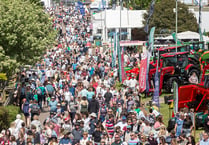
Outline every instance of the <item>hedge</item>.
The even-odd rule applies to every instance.
[[[20,114],[20,108],[16,106],[14,106],[10,105],[5,107],[1,106],[0,109],[0,131],[4,129],[8,129],[10,127],[10,123],[14,121],[16,118],[16,116],[19,112]]]

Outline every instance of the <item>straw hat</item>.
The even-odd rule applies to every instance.
[[[96,118],[97,117],[96,113],[92,113],[89,115]]]

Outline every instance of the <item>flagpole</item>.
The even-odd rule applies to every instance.
[[[122,20],[121,16],[122,6],[121,2],[122,4],[122,0],[120,0],[120,23],[119,34],[120,32],[119,37],[119,43],[121,39],[121,18]]]
[[[105,1],[105,43],[107,40],[107,27],[106,24],[107,26],[106,21],[106,11],[107,9],[106,4],[106,0]]]
[[[203,41],[202,35],[201,24],[202,23],[201,19],[201,15],[202,5],[201,7],[202,0],[199,0],[199,29],[200,41]]]
[[[178,27],[178,1],[176,0],[176,37],[175,35],[176,39],[177,40]],[[176,53],[177,51],[177,41],[176,42]]]

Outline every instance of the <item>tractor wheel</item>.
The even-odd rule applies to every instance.
[[[168,79],[166,85],[165,90],[167,91],[165,92],[172,93],[173,93],[174,89],[173,91],[173,85],[174,81],[178,82],[177,78],[176,77],[172,77]]]
[[[191,69],[188,74],[188,83],[189,81],[190,76],[191,77],[194,72],[195,74],[198,79],[198,83],[199,81],[199,76],[200,72],[196,69]]]

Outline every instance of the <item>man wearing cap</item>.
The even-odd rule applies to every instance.
[[[114,142],[110,145],[122,145],[123,143],[121,140],[120,135],[118,134],[116,134],[114,138]]]
[[[72,142],[70,138],[69,137],[70,132],[68,130],[64,130],[63,134],[64,136],[65,137],[61,138],[59,143],[60,145],[71,144]]]
[[[80,126],[78,122],[75,124],[75,129],[72,130],[72,134],[74,138],[73,137],[73,141],[72,145],[74,145],[78,143],[79,143],[80,139],[81,140],[83,132],[80,128]]]
[[[34,115],[38,115],[39,117],[40,113],[40,108],[38,104],[38,101],[36,100],[34,100],[32,105],[30,106],[29,111],[31,114],[31,121],[33,121],[33,117]]]
[[[105,102],[104,98],[103,98],[101,93],[98,93],[97,101],[99,102],[99,106],[102,107],[102,104],[106,103]]]
[[[127,85],[131,88],[133,89],[131,90],[135,90],[135,88],[138,82],[137,81],[134,77],[133,74],[131,78],[129,81],[129,85]]]
[[[124,104],[124,101],[121,97],[121,95],[118,95],[118,97],[116,101],[117,105],[118,104],[120,103],[123,107]]]
[[[89,124],[90,129],[89,130],[89,134],[92,135],[95,129],[97,122],[97,118],[96,120],[97,116],[96,113],[91,113],[90,116],[91,118]]]
[[[112,97],[112,93],[111,93],[109,88],[107,88],[107,91],[104,95],[106,105],[109,107],[110,101],[113,96]]]
[[[209,143],[209,134],[205,132],[203,134],[203,139],[196,145],[208,145]]]
[[[53,86],[52,86],[50,81],[49,80],[45,88],[46,92],[46,95],[47,93],[48,97],[50,97],[54,94],[54,90],[55,91]]]
[[[50,112],[56,112],[57,108],[57,106],[58,102],[56,101],[55,96],[52,96],[50,102],[49,100],[49,104],[48,104]]]
[[[80,140],[80,144],[82,145],[86,145],[86,144],[89,140],[88,136],[88,132],[84,132],[83,134],[83,138]]]
[[[36,126],[34,125],[32,125],[31,128],[32,131],[34,136],[34,144],[40,144],[40,134],[37,130]]]
[[[120,126],[122,132],[127,126],[126,117],[127,116],[122,116],[121,120],[123,121],[118,122],[115,126],[115,127]]]
[[[128,124],[127,129],[124,134],[124,141],[127,142],[130,140],[131,136],[131,126],[129,125]]]
[[[88,108],[88,112],[90,113],[94,112],[92,113],[98,113],[99,111],[99,104],[95,97],[97,96],[94,95],[92,99],[89,103]]]
[[[129,141],[128,140],[128,145],[138,145],[140,142],[137,136],[133,131],[130,136],[131,137]]]

